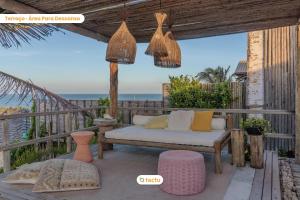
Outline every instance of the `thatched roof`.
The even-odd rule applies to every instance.
[[[174,20],[173,33],[177,39],[187,39],[242,32],[271,28],[296,24],[299,18],[300,0],[199,0],[187,0],[183,1],[175,0],[166,0],[162,2],[162,8],[167,11],[171,8],[174,13]],[[0,7],[10,10],[17,13],[84,13],[86,20],[83,24],[75,25],[63,25],[66,29],[103,41],[107,41],[120,25],[120,11],[122,7],[123,0],[60,0],[0,0]],[[157,25],[153,13],[159,10],[159,0],[127,0],[129,16],[127,24],[131,32],[139,42],[148,42],[153,34]]]
[[[241,76],[246,76],[247,74],[247,61],[245,60],[241,60],[238,64],[234,73],[234,75]]]

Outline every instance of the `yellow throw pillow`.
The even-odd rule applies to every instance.
[[[211,123],[214,111],[201,111],[199,112],[195,112],[195,113],[191,129],[193,130],[191,131],[211,131]]]
[[[151,129],[162,129],[167,128],[168,124],[168,116],[166,115],[162,115],[160,116],[156,116],[154,117],[144,125],[144,128]]]

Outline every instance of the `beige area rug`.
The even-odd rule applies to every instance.
[[[217,175],[215,174],[211,155],[205,155],[207,174],[206,188],[201,194],[190,196],[178,196],[165,193],[160,190],[158,186],[142,186],[137,184],[136,181],[137,176],[143,174],[156,174],[157,172],[158,155],[163,150],[151,148],[133,148],[122,145],[124,146],[119,146],[113,151],[107,151],[104,155],[104,160],[95,160],[93,163],[102,171],[102,188],[98,190],[56,193],[52,193],[55,197],[59,197],[63,199],[72,200],[155,200],[153,199],[162,200],[211,200],[222,200],[235,170],[235,168],[230,165],[228,161],[224,162],[223,167],[223,175]]]
[[[229,164],[229,161],[224,161],[223,166],[223,174],[219,175],[215,174],[211,155],[205,155],[205,159],[207,172],[207,180],[205,190],[200,194],[189,196],[178,196],[165,193],[160,190],[158,186],[141,186],[136,183],[136,179],[138,175],[157,174],[158,155],[164,150],[153,148],[139,148],[123,145],[116,145],[114,151],[106,151],[104,155],[104,160],[95,160],[93,163],[100,169],[102,174],[101,177],[102,189],[82,191],[46,193],[31,193],[32,186],[18,185],[10,185],[0,181],[0,199],[18,199],[22,200],[26,199],[37,200],[222,200],[232,177],[235,171],[235,168]],[[61,158],[72,158],[72,154],[71,154],[60,157]],[[96,146],[92,146],[94,156],[96,156]],[[224,154],[223,159],[228,157]]]

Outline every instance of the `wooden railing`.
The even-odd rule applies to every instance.
[[[66,138],[67,153],[70,153],[72,150],[72,140],[70,136],[71,132],[86,130],[95,130],[98,128],[95,126],[85,127],[84,125],[86,116],[82,113],[87,113],[95,118],[96,116],[96,112],[101,109],[107,109],[107,107],[92,107],[90,108],[58,111],[48,112],[28,113],[24,113],[8,115],[0,115],[0,121],[2,128],[2,141],[0,144],[0,151],[4,155],[2,156],[3,168],[4,172],[10,171],[11,165],[11,156],[10,151],[14,149],[30,145],[35,145],[36,147],[41,143],[47,143],[47,148],[52,146],[52,141],[57,140],[59,146],[60,138]],[[35,129],[35,138],[30,140],[26,140],[15,142],[10,141],[9,134],[9,121],[13,119],[22,118],[32,118],[35,117],[36,124]],[[40,132],[40,128],[41,122],[45,124],[46,131],[48,135],[44,137],[39,137]],[[61,128],[61,123],[63,125]]]
[[[41,143],[47,143],[47,147],[51,145],[54,140],[57,140],[59,145],[60,138],[66,138],[67,150],[69,154],[72,150],[72,141],[70,134],[75,131],[88,130],[96,130],[97,126],[84,127],[85,117],[86,116],[81,114],[85,112],[91,113],[96,118],[96,112],[101,109],[109,109],[106,107],[102,107],[96,106],[98,107],[82,108],[84,109],[67,110],[48,112],[14,114],[10,115],[0,115],[0,121],[2,128],[2,143],[0,143],[0,152],[3,151],[3,168],[5,172],[10,170],[10,151],[14,149],[30,145],[38,146]],[[145,114],[151,115],[168,113],[175,110],[196,110],[194,111],[212,110],[219,113],[226,114],[253,114],[276,115],[293,115],[296,113],[285,110],[260,110],[238,109],[215,109],[183,108],[168,108],[146,107],[119,107],[119,112],[121,113],[122,117],[121,121],[126,124],[130,124],[132,116],[135,114]],[[12,143],[9,138],[9,134],[8,130],[9,126],[9,120],[20,118],[31,118],[36,116],[36,133],[34,139],[15,142]],[[41,122],[45,122],[48,135],[44,137],[39,137],[39,128]],[[128,122],[123,122],[127,115]],[[52,125],[56,124],[56,126]]]

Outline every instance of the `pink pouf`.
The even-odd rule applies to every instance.
[[[173,151],[168,151],[161,153],[159,157],[158,170],[158,174],[163,177],[163,183],[164,184],[160,185],[161,190],[171,194],[180,195],[190,195],[202,192],[205,186],[205,180],[206,176],[204,158],[202,154],[196,152],[183,150],[171,150]]]

